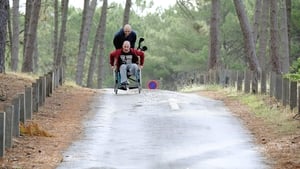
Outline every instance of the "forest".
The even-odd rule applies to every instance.
[[[138,38],[142,37],[146,40],[142,43],[149,49],[145,52],[145,65],[142,72],[144,86],[150,80],[158,80],[162,89],[177,90],[173,87],[177,82],[179,75],[184,76],[187,81],[191,80],[192,75],[214,70],[222,74],[228,70],[252,70],[258,78],[261,72],[274,72],[296,80],[300,79],[300,61],[299,57],[300,47],[300,1],[282,0],[234,0],[230,1],[212,0],[176,0],[176,3],[168,8],[153,8],[153,1],[139,0],[126,0],[126,3],[122,4],[105,0],[86,0],[82,1],[83,8],[76,8],[69,5],[69,0],[26,0],[25,4],[18,0],[0,0],[0,73],[11,72],[19,72],[37,74],[43,74],[57,67],[64,67],[64,74],[66,79],[74,82],[78,85],[93,88],[105,88],[113,86],[113,74],[108,62],[109,54],[114,48],[112,43],[114,34],[125,24],[129,23],[137,33]]]

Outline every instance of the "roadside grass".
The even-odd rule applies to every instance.
[[[249,94],[237,91],[234,87],[227,87],[225,88],[218,85],[203,85],[201,86],[187,86],[180,91],[185,92],[196,92],[202,90],[207,91],[211,91],[216,92],[226,97],[226,99],[232,99],[238,101],[249,108],[250,112],[254,114],[257,117],[264,120],[267,124],[274,127],[278,133],[283,134],[290,134],[296,131],[300,126],[299,121],[294,118],[297,113],[296,109],[291,110],[289,106],[283,106],[280,102],[273,98],[268,95],[256,94]]]

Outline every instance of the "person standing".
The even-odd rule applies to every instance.
[[[122,28],[114,35],[113,42],[115,49],[121,49],[124,41],[129,41],[130,43],[131,48],[134,48],[135,46],[137,36],[135,31],[133,29],[132,31],[131,25],[127,24],[125,24],[123,28]]]

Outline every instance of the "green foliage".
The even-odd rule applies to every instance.
[[[297,60],[293,62],[290,68],[290,73],[286,74],[285,77],[286,77],[293,81],[299,81],[300,79],[300,58],[297,59]]]
[[[191,2],[188,6],[189,11],[185,11],[177,4],[167,9],[158,8],[154,10],[149,8],[153,6],[153,1],[138,0],[133,2],[130,18],[130,23],[139,36],[137,37],[144,37],[146,42],[142,43],[147,46],[145,65],[143,72],[143,81],[147,81],[151,79],[166,79],[173,81],[172,77],[178,73],[196,70],[206,71],[208,60],[210,44],[209,38],[211,1],[207,0],[193,1],[185,0],[186,3]],[[236,15],[235,9],[232,1],[221,1],[220,36],[221,51],[220,52],[220,61],[227,69],[243,69],[245,66],[245,54],[242,35],[238,19]],[[53,23],[54,19],[53,2],[44,1],[39,22],[38,32],[39,70],[41,74],[52,68],[53,56],[53,33],[54,27]],[[82,10],[69,7],[66,37],[64,49],[65,60],[67,65],[66,70],[66,78],[73,81],[76,70],[80,31],[82,19]],[[112,73],[108,64],[108,55],[114,49],[112,41],[114,35],[122,26],[123,12],[124,4],[119,4],[114,2],[109,5],[107,16],[107,21],[105,39],[105,68],[104,87],[111,87],[113,83]],[[300,2],[292,0],[291,55],[294,60],[299,56],[300,50],[300,39],[298,36],[300,33],[300,25],[298,21],[300,16]],[[85,64],[84,76],[86,79],[90,56],[101,12],[101,7],[96,9],[89,39],[87,55]],[[251,0],[246,0],[244,2],[250,22],[253,18],[255,1]],[[292,67],[292,74],[288,76],[294,79],[299,79],[299,59]],[[24,17],[20,17],[20,24],[23,28]],[[21,43],[24,35],[20,34]],[[22,52],[22,47],[20,47],[20,55]],[[152,11],[147,14],[146,11]],[[97,80],[95,76],[94,81]]]
[[[299,21],[300,15],[300,2],[298,1],[292,1],[292,9],[291,16],[292,14],[291,21],[291,40],[290,44],[291,46],[290,57],[292,61],[296,61],[299,56],[300,50],[300,25]]]

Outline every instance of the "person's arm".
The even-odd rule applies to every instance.
[[[135,32],[136,31],[132,31],[132,36],[133,34],[132,41],[131,43],[133,44],[131,44],[133,49],[134,47],[135,49],[135,45],[137,36]]]
[[[134,51],[136,55],[138,58],[138,63],[141,69],[142,67],[143,69],[144,63],[144,58],[145,56],[143,51],[138,50],[134,49]]]
[[[110,54],[110,64],[112,69],[115,69],[117,66],[118,52],[118,50],[114,50],[116,51],[112,51]]]
[[[120,44],[121,42],[120,43],[121,39],[121,38],[123,30],[123,29],[119,30],[115,35],[113,41],[113,43],[115,47],[115,49],[118,49],[122,47],[122,44]]]
[[[118,44],[118,35],[117,33],[114,37],[113,42],[115,49],[117,49],[119,45]]]
[[[114,62],[115,59],[114,52],[111,52],[110,55],[110,64],[112,69],[114,68],[114,64],[115,60]]]

